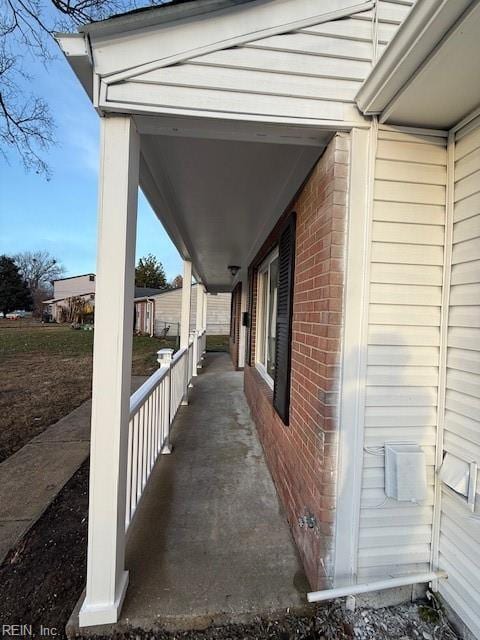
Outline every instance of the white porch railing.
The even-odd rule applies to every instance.
[[[170,369],[171,385],[171,401],[170,406],[171,418],[170,422],[172,422],[185,395],[188,384],[187,378],[188,368],[188,352],[187,348],[183,348],[176,353],[172,361]]]
[[[196,366],[194,369],[195,357],[195,343],[194,338],[191,334],[189,339],[188,354],[188,370],[190,377],[188,384],[190,384],[191,378],[194,375],[196,375]]]
[[[199,366],[206,349],[206,330],[201,331],[203,332],[198,333],[197,340],[197,363]]]
[[[171,358],[172,350],[167,349],[159,351],[159,362],[162,366],[151,376],[144,383],[130,398],[130,416],[128,432],[127,481],[126,492],[126,531],[129,526],[155,463],[160,453],[171,453],[170,440],[170,428],[182,402],[187,399],[188,387],[200,361],[196,353],[202,354],[202,334],[195,338],[191,337],[188,346],[181,349]]]

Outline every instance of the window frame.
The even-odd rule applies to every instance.
[[[277,244],[263,261],[257,269],[256,278],[256,324],[255,347],[254,361],[256,369],[271,389],[274,390],[274,380],[267,370],[266,362],[268,351],[268,311],[270,307],[270,266],[275,260],[279,258],[279,248]],[[265,282],[266,290],[265,305],[263,305],[264,297],[264,287],[262,275],[267,274],[266,284]],[[260,356],[260,345],[262,348],[264,357],[262,362]]]

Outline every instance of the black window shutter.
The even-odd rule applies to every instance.
[[[294,274],[295,258],[296,216],[293,212],[289,217],[280,237],[279,246],[279,278],[277,304],[277,311],[275,357],[275,371],[273,403],[277,412],[285,424],[289,425],[290,385],[292,326]]]

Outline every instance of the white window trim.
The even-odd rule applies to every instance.
[[[268,322],[264,322],[263,314],[266,312],[261,303],[263,299],[262,294],[260,274],[268,272],[267,285],[267,290],[266,309],[269,309],[270,283],[270,274],[269,267],[272,262],[279,257],[278,246],[269,253],[269,254],[259,267],[257,271],[257,282],[256,329],[255,352],[255,367],[262,377],[272,390],[274,389],[274,381],[267,371],[265,364],[258,359],[259,348],[261,340],[266,350],[267,340]],[[261,335],[261,330],[263,324],[264,336]]]
[[[274,381],[268,373],[265,367],[262,363],[256,361],[255,365],[256,369],[262,377],[264,380],[272,390],[273,392],[274,386]]]

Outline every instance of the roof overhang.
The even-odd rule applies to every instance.
[[[237,46],[247,42],[291,31],[314,24],[344,17],[371,9],[374,5],[373,0],[323,0],[319,3],[308,0],[194,0],[184,3],[159,6],[134,11],[83,26],[79,33],[56,33],[55,37],[75,73],[95,106],[99,107],[100,84],[122,81],[136,73],[180,63],[193,57]]]
[[[357,104],[365,115],[378,115],[380,122],[392,124],[433,128],[445,130],[452,127],[480,104],[480,83],[478,79],[478,62],[480,58],[480,0],[424,0],[417,3],[357,94]]]
[[[93,90],[94,77],[93,68],[93,63],[89,45],[89,40],[84,34],[80,33],[66,34],[56,34],[55,37],[74,72],[92,102],[94,97]]]
[[[195,19],[211,13],[227,9],[254,0],[192,0],[186,2],[176,3],[144,8],[117,15],[102,21],[89,23],[81,27],[78,33],[56,33],[55,37],[74,72],[91,100],[95,100],[94,88],[95,68],[91,44],[92,39],[106,39],[118,37],[126,37],[130,32],[164,26],[170,23]]]
[[[196,0],[137,11],[86,26],[77,34],[57,34],[57,39],[74,71],[101,115],[132,113],[140,138],[140,187],[182,257],[192,261],[194,277],[205,285],[210,293],[229,291],[233,281],[227,265],[240,265],[243,269],[236,277],[241,277],[329,142],[335,131],[348,129],[331,103],[315,102],[315,118],[277,111],[274,106],[266,114],[250,109],[213,112],[191,108],[178,111],[149,103],[142,111],[124,101],[113,106],[102,101],[102,87],[127,85],[129,79],[152,69],[169,67],[206,53],[239,46],[256,39],[276,35],[372,9],[372,0],[324,0],[320,3],[309,0]],[[358,126],[369,126],[352,106]],[[345,114],[341,104],[338,113]]]

